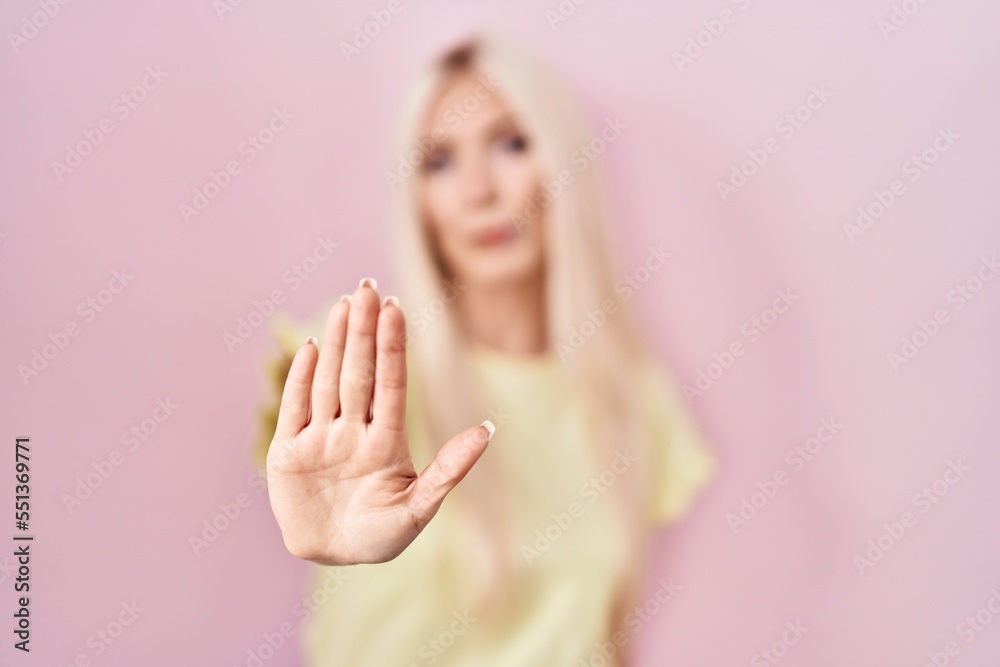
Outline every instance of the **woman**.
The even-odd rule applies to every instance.
[[[447,52],[414,86],[402,114],[396,172],[386,176],[395,197],[396,249],[405,293],[381,299],[371,278],[331,307],[325,320],[294,333],[320,336],[289,341],[290,329],[281,334],[295,356],[277,367],[274,379],[286,379],[269,412],[266,466],[270,500],[288,550],[315,563],[315,584],[327,591],[305,621],[303,645],[308,664],[319,667],[624,665],[641,624],[634,610],[649,530],[679,518],[715,469],[715,459],[683,407],[674,379],[655,363],[629,309],[637,282],[613,267],[591,150],[600,134],[582,121],[573,100],[535,60],[509,41],[486,35]]]

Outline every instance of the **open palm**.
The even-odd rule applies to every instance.
[[[321,350],[310,340],[296,352],[285,383],[274,437],[268,451],[266,467],[270,502],[288,550],[298,557],[328,565],[386,562],[398,556],[417,536],[436,513],[446,495],[462,480],[484,451],[494,428],[488,421],[459,433],[445,444],[424,471],[418,476],[413,466],[405,428],[406,389],[405,330],[404,315],[392,297],[380,304],[374,280],[365,279],[349,299],[343,299],[330,310]]]

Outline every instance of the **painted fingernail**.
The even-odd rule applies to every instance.
[[[496,428],[493,423],[489,420],[485,420],[480,424],[487,429],[488,433],[488,442],[491,440],[495,432]]]
[[[306,343],[310,345],[310,343],[318,349],[318,342],[316,337],[310,336],[307,339]]]
[[[378,285],[376,279],[369,277],[364,277],[360,282],[359,287],[364,287],[366,284],[374,290],[377,290]]]
[[[383,298],[382,307],[384,307],[388,304],[391,303],[398,308],[400,306],[399,301],[397,297],[393,295],[389,295]]]
[[[343,294],[339,299],[340,302],[351,302],[351,295],[347,294]]]

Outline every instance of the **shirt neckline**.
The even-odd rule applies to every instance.
[[[524,354],[510,353],[478,343],[469,343],[469,350],[472,357],[476,360],[496,367],[540,371],[553,369],[557,364],[557,359],[550,350],[542,353]]]

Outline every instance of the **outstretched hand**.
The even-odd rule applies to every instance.
[[[417,536],[437,512],[446,495],[462,480],[485,450],[494,428],[489,421],[461,432],[442,446],[433,461],[418,476],[413,467],[405,426],[406,398],[405,323],[403,314],[393,296],[380,303],[374,279],[365,279],[354,293],[331,307],[321,348],[310,338],[295,354],[283,390],[275,434],[268,451],[266,465],[269,499],[288,551],[299,557],[329,566],[385,562],[398,556]]]

